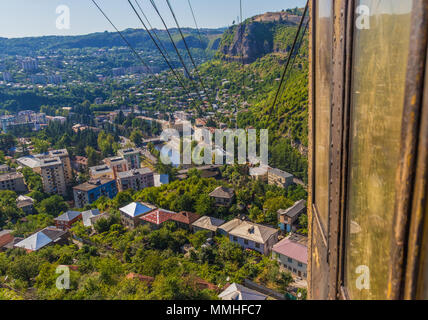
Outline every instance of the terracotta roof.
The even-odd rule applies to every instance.
[[[301,243],[300,243],[293,241],[289,238],[286,238],[274,245],[272,250],[275,252],[283,255],[303,263],[307,264],[308,256],[308,251],[307,246],[306,246]]]
[[[147,276],[142,275],[134,273],[129,273],[126,277],[126,279],[137,279],[141,281],[143,281],[150,285],[151,284],[152,284],[155,279],[153,277]]]
[[[183,211],[172,216],[171,219],[172,220],[183,223],[187,224],[191,224],[200,218],[200,215],[190,212],[185,212]]]
[[[170,211],[162,209],[157,209],[139,218],[143,220],[147,221],[153,224],[159,225],[173,218],[172,217],[172,216],[177,214],[177,213]]]

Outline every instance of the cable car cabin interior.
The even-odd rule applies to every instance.
[[[309,127],[310,144],[309,165],[309,222],[310,230],[308,292],[310,299],[428,299],[428,71],[427,64],[428,14],[428,0],[311,0],[309,8],[311,17],[310,30],[310,98]]]

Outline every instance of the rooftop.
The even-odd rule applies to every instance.
[[[14,172],[12,173],[0,174],[0,181],[5,181],[19,179],[24,178],[23,174],[18,172]]]
[[[77,186],[73,187],[74,190],[83,191],[87,192],[88,191],[95,189],[110,182],[115,181],[114,179],[107,177],[102,177],[98,179],[96,179],[90,180],[90,181]]]
[[[32,235],[17,243],[15,246],[18,247],[33,251],[36,251],[57,240],[67,232],[60,230],[53,227],[48,227]]]
[[[268,173],[271,173],[277,176],[279,176],[285,178],[291,178],[294,176],[291,174],[276,168],[269,168],[268,171]]]
[[[98,166],[90,167],[89,169],[91,174],[111,173],[112,171],[112,170],[109,166],[105,165],[100,165]]]
[[[307,246],[299,242],[294,241],[292,238],[288,237],[275,244],[272,249],[274,253],[275,252],[283,255],[298,261],[302,263],[307,264],[308,258],[308,251]]]
[[[47,167],[51,166],[62,165],[62,163],[59,157],[50,157],[48,158],[40,159],[40,167]]]
[[[181,212],[176,214],[171,217],[171,220],[187,224],[189,224],[189,225],[196,221],[200,218],[200,215],[190,212]]]
[[[118,150],[118,154],[126,155],[130,155],[140,153],[140,149],[134,148],[126,148],[128,149],[124,149]]]
[[[194,226],[216,232],[218,230],[216,229],[224,223],[224,220],[208,216],[203,216],[192,224]]]
[[[118,178],[121,179],[128,178],[139,175],[143,175],[153,173],[153,171],[148,168],[139,168],[141,169],[136,169],[118,173]]]
[[[141,217],[140,219],[147,221],[154,224],[159,225],[171,219],[172,219],[172,217],[178,213],[175,212],[162,209],[157,209]]]
[[[129,216],[134,218],[140,216],[149,212],[157,208],[147,204],[143,204],[139,202],[134,202],[122,208],[120,208],[120,211]]]
[[[73,220],[80,216],[81,216],[82,213],[81,212],[73,211],[68,211],[66,212],[54,219],[56,221],[66,221],[68,222]]]
[[[89,227],[92,226],[91,218],[97,216],[101,214],[99,210],[97,209],[92,209],[94,210],[90,210],[82,212],[82,217],[83,223],[85,227]]]
[[[218,187],[208,195],[212,196],[210,197],[222,198],[231,199],[234,195],[234,189],[228,188],[221,186],[219,187]]]
[[[304,200],[300,200],[296,202],[295,202],[293,206],[287,209],[282,209],[278,210],[278,214],[283,215],[285,215],[291,218],[293,218],[297,215],[299,214],[306,209],[306,201]]]
[[[260,243],[264,243],[273,235],[278,232],[277,229],[257,224],[247,221],[240,221],[238,225],[229,231],[229,234],[242,238]]]
[[[235,283],[233,283],[228,287],[221,293],[217,296],[223,300],[266,300],[267,296],[261,293],[243,286],[239,284]]]

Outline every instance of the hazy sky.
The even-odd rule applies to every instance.
[[[90,0],[0,0],[0,37],[17,37],[51,35],[73,35],[100,32],[107,30],[112,31],[111,27]],[[239,0],[191,0],[199,26],[211,28],[228,26],[239,16]],[[126,0],[96,0],[97,2],[117,26],[121,30],[128,28],[142,27]],[[298,6],[304,7],[306,0],[242,0],[244,19],[268,11],[277,11]],[[193,19],[188,4],[188,0],[170,0],[181,26],[194,27]],[[67,5],[70,10],[70,29],[59,30],[56,26],[57,15],[56,10],[59,5]],[[162,24],[153,9],[149,0],[139,0],[154,27],[161,28]],[[174,27],[174,22],[164,0],[155,0],[169,27]]]

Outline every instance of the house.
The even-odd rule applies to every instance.
[[[1,231],[0,232],[0,250],[2,250],[5,246],[14,241],[14,237],[12,233],[12,230],[3,230]]]
[[[214,198],[216,207],[217,206],[222,206],[227,207],[231,205],[233,201],[234,197],[234,191],[233,189],[220,186],[221,187],[217,187],[214,191],[209,194],[210,197]]]
[[[129,171],[123,172],[119,172],[117,176],[117,184],[120,192],[130,189],[137,191],[150,187],[154,187],[154,177],[153,172],[148,168],[141,168],[139,169],[134,169]]]
[[[91,204],[101,197],[104,196],[111,199],[117,195],[117,190],[116,181],[109,177],[102,177],[98,179],[94,179],[80,185],[73,187],[73,192],[75,204],[76,208],[82,208],[89,204]]]
[[[97,209],[94,209],[90,210],[82,212],[82,217],[83,225],[86,227],[92,227],[96,219],[92,219],[98,217],[101,215],[101,214],[99,210]]]
[[[141,222],[139,218],[143,215],[148,213],[156,209],[157,208],[148,204],[144,204],[139,202],[134,202],[124,207],[119,209],[122,224],[127,227],[134,228],[138,226]]]
[[[308,238],[296,235],[292,235],[288,237],[275,244],[272,249],[272,258],[278,261],[282,268],[289,271],[294,274],[301,278],[307,279],[307,268],[308,258],[307,239]]]
[[[54,219],[55,222],[55,226],[59,229],[66,230],[70,229],[75,222],[82,219],[82,213],[77,211],[68,211]]]
[[[152,211],[151,212],[140,217],[141,223],[142,224],[151,225],[149,226],[153,229],[159,229],[162,225],[163,223],[171,220],[173,215],[174,215],[178,214],[175,212],[162,209],[159,208]]]
[[[297,220],[301,214],[306,212],[307,207],[306,206],[306,202],[305,200],[301,200],[296,202],[295,202],[293,206],[287,209],[281,209],[277,211],[278,217],[279,226],[282,231],[288,232],[295,231],[294,229],[293,231],[293,225]]]
[[[239,219],[235,219],[228,223],[234,227],[231,228],[227,228],[230,241],[238,244],[245,249],[251,249],[259,252],[265,255],[269,255],[274,244],[278,242],[278,230],[273,228],[254,223],[244,220]]]
[[[193,232],[204,231],[210,231],[211,236],[215,236],[220,225],[224,224],[224,220],[212,217],[206,216],[204,216],[197,220],[191,225]]]
[[[171,221],[174,221],[179,228],[188,229],[190,229],[192,224],[193,223],[200,218],[200,215],[196,214],[197,213],[187,212],[183,211],[174,215],[171,217]]]
[[[62,244],[67,242],[68,232],[63,230],[58,229],[54,227],[48,227],[36,233],[15,244],[14,248],[20,248],[24,249],[29,252],[37,251],[46,246],[56,244]]]
[[[248,288],[236,283],[234,283],[230,285],[221,293],[217,296],[222,300],[250,300],[248,301],[255,300],[266,300],[267,296],[266,295],[256,291]]]
[[[268,168],[268,184],[271,185],[275,185],[282,188],[286,188],[293,184],[294,178],[292,174],[286,172],[276,168]]]
[[[22,209],[26,215],[29,215],[34,213],[34,199],[33,199],[30,197],[22,195],[20,195],[16,200],[16,204],[18,208]]]

